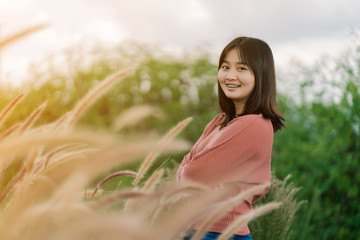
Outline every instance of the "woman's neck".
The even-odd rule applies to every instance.
[[[245,104],[241,103],[238,103],[234,102],[236,113],[235,117],[242,114],[244,107]]]

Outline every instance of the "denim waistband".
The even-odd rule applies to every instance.
[[[202,238],[202,240],[216,240],[219,236],[222,233],[212,232],[207,232]],[[244,235],[240,235],[234,234],[228,239],[231,240],[252,240],[252,238],[250,234]],[[192,231],[192,232],[188,234],[188,235],[184,237],[184,240],[190,240],[194,234],[195,232],[196,231]]]

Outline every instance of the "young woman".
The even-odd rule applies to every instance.
[[[218,100],[222,113],[218,114],[206,127],[202,135],[182,161],[177,173],[179,182],[191,181],[210,186],[233,182],[239,183],[239,192],[258,184],[270,183],[270,169],[273,134],[284,127],[284,120],[279,111],[276,104],[276,84],[274,62],[272,52],[267,43],[259,39],[246,37],[239,37],[230,42],[223,50],[220,56],[218,70]],[[265,194],[267,189],[257,195],[248,199],[234,208],[210,228],[203,239],[215,239],[239,216],[251,210],[253,203]],[[240,229],[234,234],[233,239],[251,239],[249,228],[247,226]],[[183,239],[191,239],[190,235]]]

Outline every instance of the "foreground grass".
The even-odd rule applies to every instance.
[[[0,200],[0,231],[3,239],[42,239],[120,239],[159,239],[177,239],[195,223],[201,219],[206,219],[205,224],[197,237],[199,238],[206,228],[243,199],[256,193],[265,187],[261,185],[228,199],[224,198],[232,189],[232,184],[226,185],[222,188],[210,189],[197,185],[180,185],[173,181],[160,184],[164,172],[161,168],[142,184],[139,183],[157,156],[162,152],[183,150],[189,147],[187,143],[173,139],[192,119],[185,119],[162,137],[148,139],[144,138],[133,140],[125,139],[119,134],[80,129],[76,127],[76,123],[88,107],[92,105],[96,99],[127,75],[132,70],[125,70],[114,74],[98,84],[83,97],[73,109],[55,122],[36,127],[33,124],[46,106],[46,102],[37,107],[24,121],[4,131],[1,136],[0,149],[0,178],[2,185]],[[243,216],[221,236],[225,239],[237,229],[252,219],[275,208],[279,207],[280,203],[275,202],[266,204]],[[109,180],[119,176],[134,177],[133,187],[101,196],[101,186]],[[85,190],[94,179],[114,168],[128,163],[145,155],[145,160],[137,172],[123,170],[109,175],[99,182],[93,191]],[[114,124],[114,131],[121,131],[121,127],[147,116],[143,114],[136,114],[136,109],[121,117]],[[1,124],[22,100],[23,94],[12,100],[0,115]],[[16,169],[12,175],[7,172]]]

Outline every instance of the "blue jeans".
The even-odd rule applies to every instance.
[[[202,238],[202,240],[216,240],[221,233],[213,232],[207,232]],[[228,240],[252,240],[252,238],[250,234],[246,235],[239,235],[235,234]],[[183,240],[191,240],[192,236],[194,235],[195,231],[191,231],[190,233],[183,238]]]

